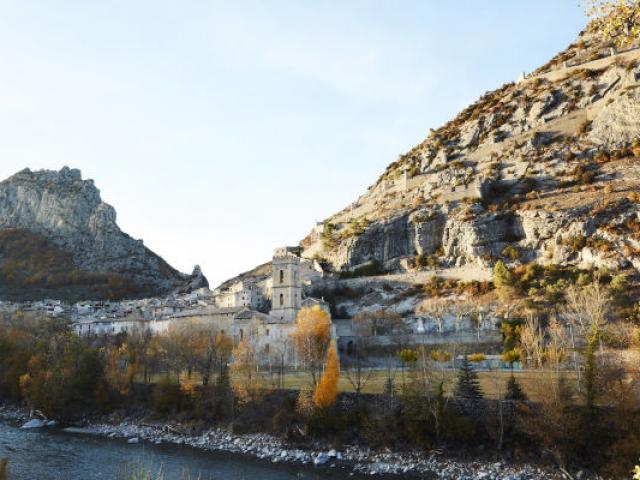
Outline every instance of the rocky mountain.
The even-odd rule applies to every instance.
[[[351,275],[437,269],[445,271],[463,267],[480,277],[499,260],[512,265],[528,263],[570,265],[577,267],[605,267],[611,270],[640,269],[640,51],[637,44],[620,53],[588,29],[566,50],[538,70],[485,95],[408,152],[400,156],[360,198],[319,225],[301,243],[306,257],[321,259],[329,269]]]
[[[90,298],[102,297],[121,298],[162,294],[178,289],[198,288],[208,284],[198,267],[191,277],[177,271],[145,246],[141,240],[135,240],[120,230],[116,222],[116,210],[101,200],[100,193],[92,180],[83,180],[80,171],[66,167],[59,171],[33,171],[25,169],[0,183],[0,275],[2,279],[0,293],[7,297],[27,297],[53,295],[64,297],[86,295]]]

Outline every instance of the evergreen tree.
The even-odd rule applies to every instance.
[[[494,284],[497,288],[508,287],[512,287],[514,283],[513,275],[509,268],[501,261],[498,261],[494,267],[493,278]]]
[[[467,356],[465,356],[459,370],[457,383],[455,389],[455,395],[457,398],[468,399],[481,399],[483,395],[479,383],[478,376]]]
[[[506,400],[519,401],[526,401],[527,397],[523,390],[522,390],[521,386],[517,381],[514,375],[512,374],[509,379],[507,383],[507,389],[505,397]]]
[[[395,384],[394,379],[390,376],[388,376],[385,382],[383,390],[384,394],[392,398],[395,394]]]
[[[234,396],[230,377],[229,368],[226,364],[222,364],[222,368],[217,380],[215,389],[216,393],[216,413],[219,418],[228,418],[233,417],[234,409]]]

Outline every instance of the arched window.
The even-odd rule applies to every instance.
[[[284,295],[282,294],[281,293],[279,298],[280,306],[283,306],[284,304]]]
[[[280,284],[284,283],[284,271],[282,270],[280,270],[279,275],[280,280]]]
[[[271,331],[267,328],[265,331],[265,335],[268,336],[269,336],[270,332]]]
[[[243,340],[244,334],[243,329],[240,329],[239,332],[240,340]]]

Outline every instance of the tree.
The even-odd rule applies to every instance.
[[[428,298],[420,303],[417,308],[417,313],[426,315],[435,321],[440,333],[444,332],[444,326],[446,315],[449,312],[450,304],[448,300],[439,298]]]
[[[473,310],[473,304],[460,300],[454,302],[453,309],[454,314],[455,318],[455,327],[456,331],[461,329],[465,318],[467,318],[472,314]]]
[[[606,41],[613,41],[617,46],[622,47],[633,44],[640,36],[640,1],[636,0],[584,0],[584,5],[587,15],[592,18],[592,26],[595,30]]]
[[[462,363],[459,369],[457,383],[455,389],[455,397],[463,399],[476,400],[482,398],[482,392],[480,387],[477,373],[466,355],[465,355]]]
[[[485,325],[485,322],[489,314],[495,307],[493,301],[488,299],[486,295],[477,299],[475,299],[471,305],[470,319],[476,328],[478,342],[480,340],[481,332]]]
[[[403,386],[403,390],[405,387],[405,368],[407,365],[412,366],[417,362],[418,358],[418,351],[411,349],[403,349],[397,352],[397,356],[401,363],[402,380]]]
[[[324,371],[314,391],[313,398],[315,405],[321,408],[327,408],[334,403],[337,395],[337,389],[340,371],[339,362],[335,346],[335,342],[332,341],[327,353],[327,359]]]
[[[233,351],[233,362],[231,366],[231,372],[233,376],[233,382],[232,380],[233,389],[238,399],[243,402],[247,402],[255,399],[260,390],[259,380],[257,374],[257,361],[255,348],[247,335],[236,347]]]
[[[313,389],[316,386],[319,378],[329,345],[330,335],[330,320],[328,315],[321,309],[317,306],[310,308],[302,308],[299,312],[296,319],[296,325],[294,331],[291,335],[296,353],[303,366],[310,373]]]
[[[369,330],[371,336],[388,335],[392,334],[400,323],[402,322],[402,318],[397,312],[386,310],[379,310],[377,311],[363,311],[358,313],[353,319],[354,330],[357,329],[365,334],[364,330]]]
[[[521,327],[520,334],[520,342],[524,355],[524,360],[530,367],[539,368],[542,366],[544,350],[544,336],[538,320],[536,317],[530,316]]]
[[[505,399],[513,401],[526,401],[527,397],[519,383],[512,372],[507,382]]]
[[[501,261],[497,261],[494,267],[493,278],[494,284],[496,288],[510,287],[514,287],[514,278],[512,273],[508,267]]]
[[[597,365],[596,360],[597,350],[605,326],[608,320],[612,301],[609,289],[601,285],[598,276],[592,283],[584,287],[572,286],[567,289],[565,296],[565,304],[560,314],[576,328],[584,340],[585,346],[582,352],[584,364],[585,396],[586,405],[591,414],[595,413],[597,390],[596,378],[597,374]]]
[[[351,351],[347,352],[347,355],[343,356],[343,367],[347,378],[354,389],[358,398],[362,390],[371,378],[373,373],[372,368],[366,368],[367,364],[369,349],[371,345],[373,336],[375,335],[367,316],[359,314],[352,321],[353,342]]]

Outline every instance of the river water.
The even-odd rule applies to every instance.
[[[105,439],[88,435],[67,433],[53,430],[23,430],[0,422],[0,458],[10,458],[8,480],[75,480],[117,479],[123,468],[142,463],[154,473],[161,469],[165,472],[164,480],[180,480],[186,471],[192,480],[201,475],[202,480],[283,480],[294,479],[319,480],[357,478],[341,471],[332,470],[317,470],[310,466],[291,466],[260,461],[252,458],[232,454],[204,452],[192,448],[179,446],[142,444],[132,445],[122,441]]]

